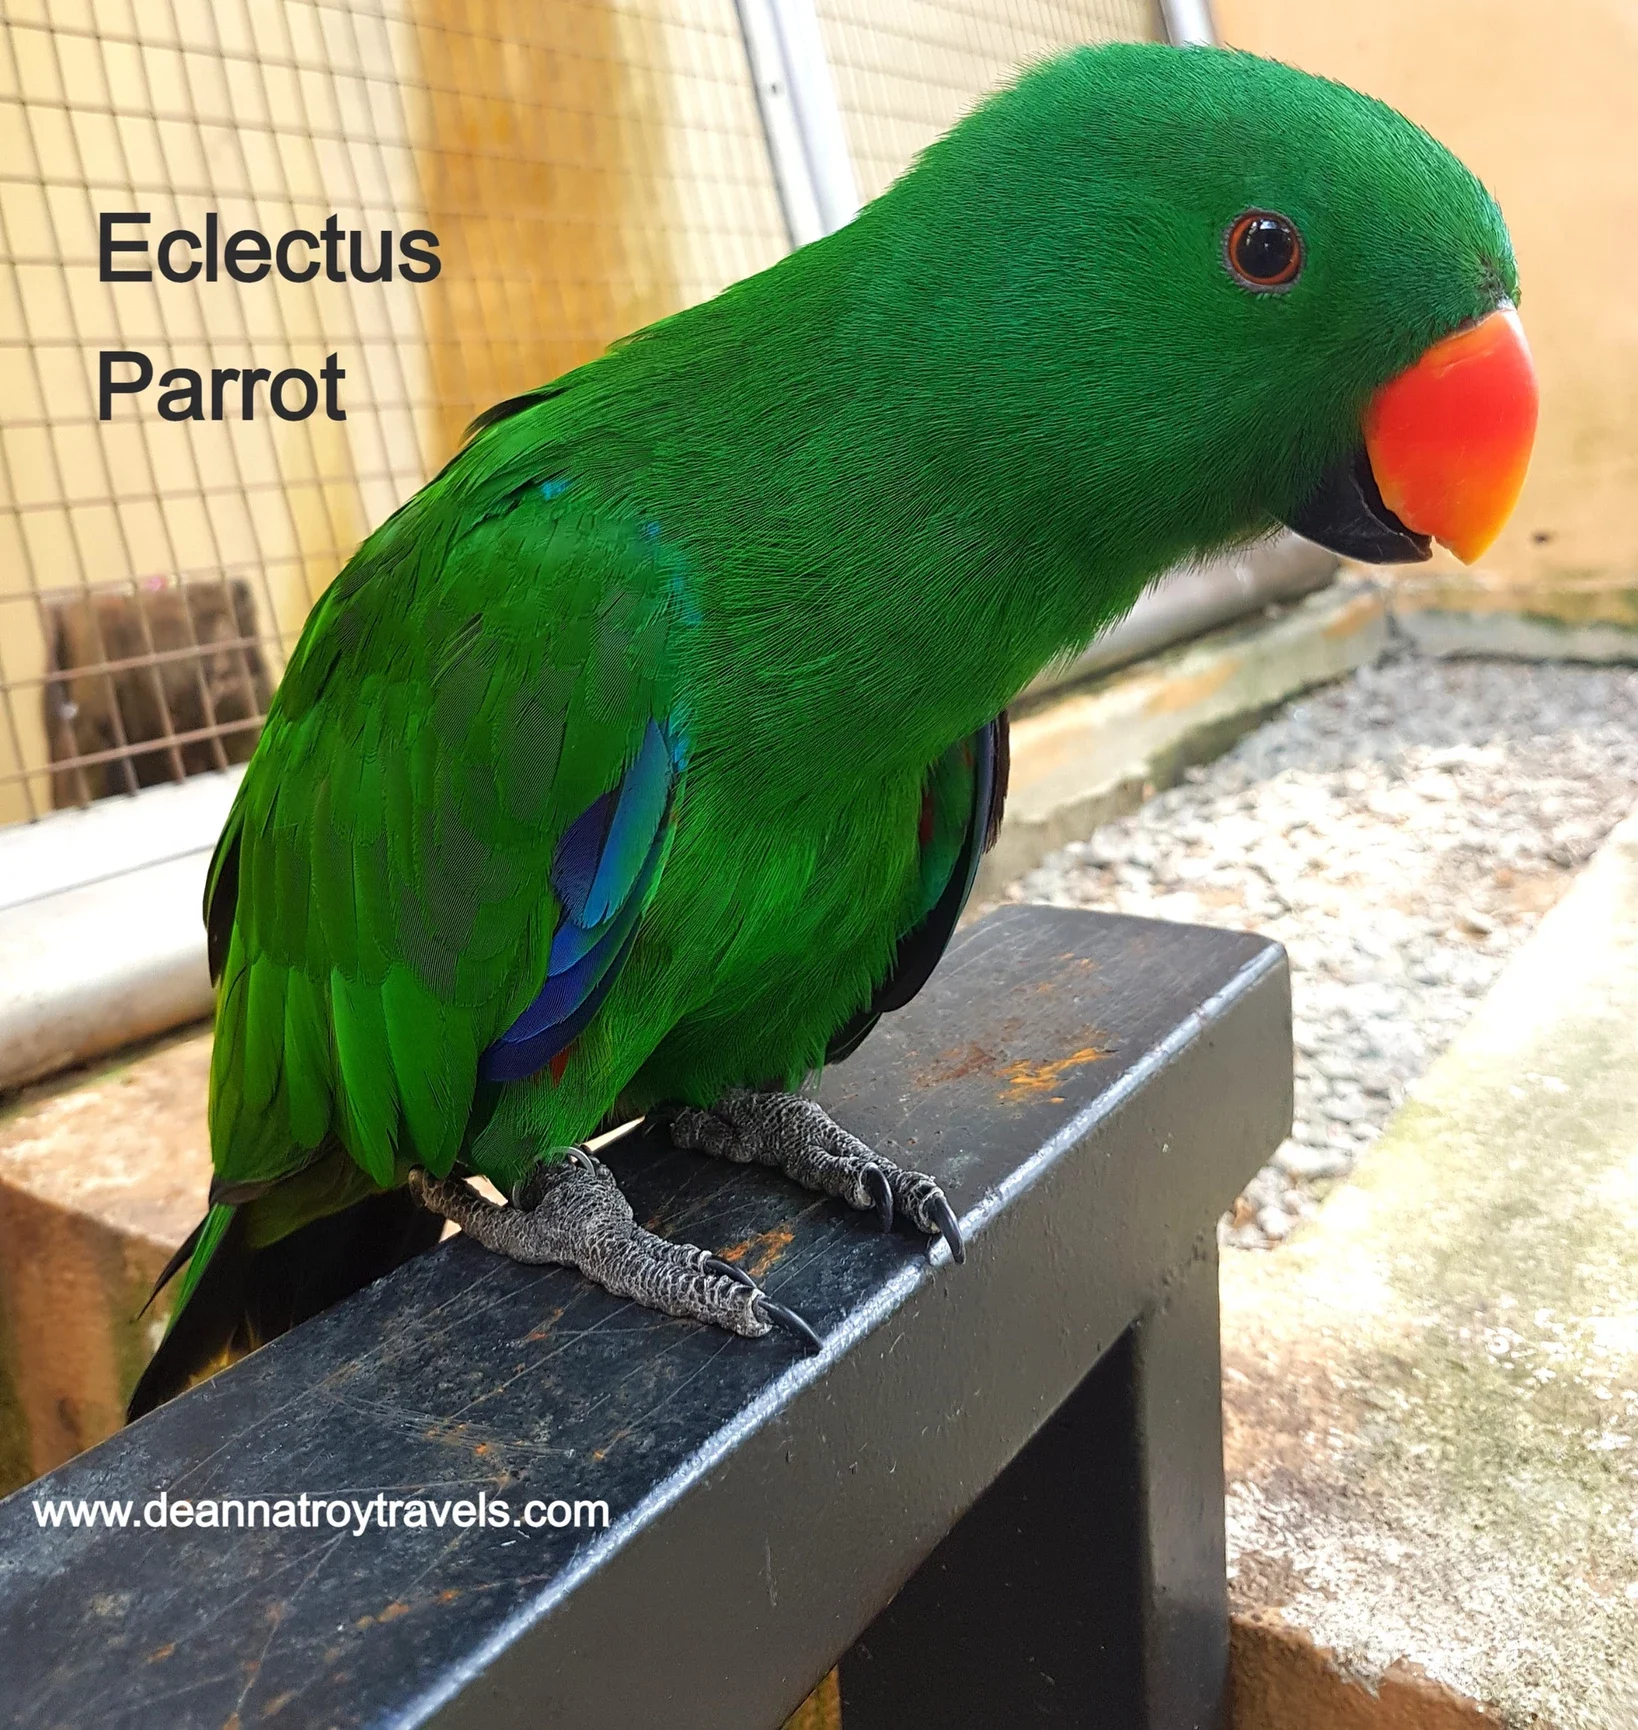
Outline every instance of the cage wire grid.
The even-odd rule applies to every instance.
[[[1073,43],[1152,39],[1156,21],[1152,0],[891,0],[817,0],[816,7],[862,200],[877,197],[916,157],[980,99],[1022,69]]]
[[[783,218],[732,0],[0,0],[0,824],[246,759],[307,611],[356,545],[443,463],[473,415],[598,353],[613,339],[772,263],[787,248]],[[816,9],[862,196],[873,197],[932,139],[1019,66],[1072,42],[1153,35],[1150,0],[820,0]],[[443,268],[435,281],[205,281],[102,284],[98,279],[98,215],[148,211],[147,242],[219,212],[222,233],[318,231],[327,215],[362,233],[362,264],[375,265],[383,232],[433,231]],[[332,351],[345,371],[343,421],[274,419],[264,395],[246,421],[228,384],[222,421],[160,421],[153,412],[161,374],[173,367],[318,368]],[[98,355],[104,348],[148,354],[155,387],[98,420]]]

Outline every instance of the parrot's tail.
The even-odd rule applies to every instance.
[[[132,1422],[207,1374],[359,1290],[437,1242],[445,1221],[419,1206],[406,1188],[374,1193],[342,1209],[307,1222],[267,1243],[257,1225],[261,1201],[214,1206],[176,1253],[155,1287],[155,1295],[186,1262],[187,1270],[169,1328],[137,1384],[126,1411]]]

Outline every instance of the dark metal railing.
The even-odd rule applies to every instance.
[[[1289,1126],[1290,988],[1282,950],[1251,935],[1089,914],[1008,908],[965,932],[920,998],[825,1078],[822,1097],[847,1127],[942,1177],[969,1242],[964,1266],[759,1169],[726,1165],[634,1136],[605,1150],[642,1220],[732,1254],[819,1329],[823,1354],[803,1357],[781,1336],[750,1343],[624,1305],[561,1270],[522,1268],[453,1240],[0,1504],[0,1664],[9,1721],[28,1726],[410,1725],[771,1730],[839,1660],[845,1730],[1042,1723],[1197,1730],[1224,1723],[1227,1654],[1215,1221]],[[129,1503],[127,1527],[51,1525],[50,1507]],[[408,1503],[448,1504],[441,1524],[409,1525]],[[267,1506],[247,1530],[231,1504]],[[229,1525],[200,1528],[205,1503]]]

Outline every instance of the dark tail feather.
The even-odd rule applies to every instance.
[[[405,1188],[370,1196],[348,1208],[313,1221],[264,1247],[246,1247],[246,1208],[239,1209],[192,1292],[138,1382],[126,1410],[131,1422],[182,1391],[226,1356],[242,1355],[347,1297],[438,1242],[444,1220],[420,1207]],[[201,1228],[195,1229],[159,1282],[161,1287],[192,1251]]]
[[[207,1214],[193,1229],[173,1253],[158,1276],[153,1287],[135,1319],[140,1320],[147,1312],[162,1291],[191,1258],[203,1234],[208,1218]]]
[[[229,1350],[244,1309],[244,1287],[246,1283],[245,1224],[242,1211],[233,1217],[191,1296],[184,1303],[138,1381],[127,1407],[127,1421],[133,1421],[183,1390]],[[156,1294],[183,1263],[183,1250],[191,1256],[207,1221],[202,1220],[175,1254],[154,1289]]]

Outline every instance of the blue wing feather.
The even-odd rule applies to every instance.
[[[582,922],[619,798],[620,789],[616,788],[602,795],[568,825],[555,850],[549,880],[565,920],[577,924]]]
[[[674,768],[664,735],[656,722],[650,721],[637,757],[624,778],[596,874],[577,922],[588,926],[602,924],[614,914],[630,894],[650,850],[671,792]]]
[[[562,914],[549,952],[547,974],[536,997],[480,1058],[480,1074],[489,1081],[518,1081],[535,1074],[568,1048],[599,1008],[635,938],[638,922],[657,878],[668,840],[670,811],[678,778],[680,753],[661,726],[651,720],[635,758],[616,789],[602,795],[565,829],[553,856],[550,878]]]

